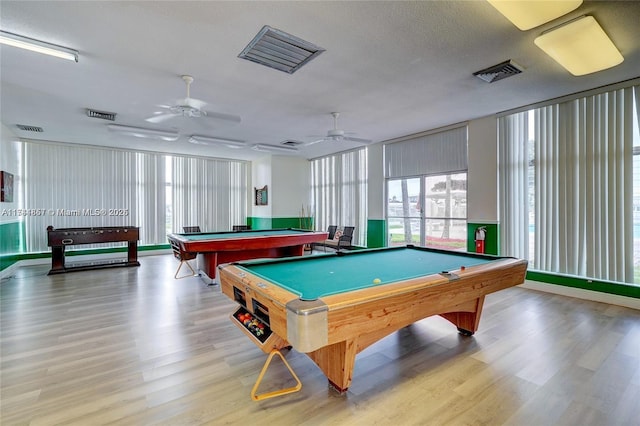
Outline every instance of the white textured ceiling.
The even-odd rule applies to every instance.
[[[201,134],[275,145],[289,139],[307,142],[325,134],[333,125],[330,111],[341,111],[340,128],[377,142],[484,116],[548,99],[640,76],[640,1],[586,1],[579,9],[560,19],[528,31],[520,31],[485,1],[282,1],[119,1],[1,1],[0,6],[1,29],[76,49],[81,53],[78,64],[4,46],[0,47],[1,97],[1,122],[20,137],[155,151],[248,159],[264,155],[250,150],[236,150],[190,144],[184,136],[173,143],[116,136],[106,130],[106,121],[86,117],[85,108],[116,112],[118,124],[178,130],[181,135]],[[573,77],[534,45],[533,39],[546,29],[583,14],[594,15],[626,59],[620,66],[582,77]],[[236,57],[265,24],[305,39],[327,50],[292,76]],[[186,95],[182,74],[195,77],[190,96],[208,102],[207,109],[242,116],[240,124],[221,123],[207,118],[196,119],[176,118],[157,126],[144,121],[163,105],[172,104]],[[512,58],[526,69],[522,74],[489,84],[473,76],[473,72]],[[298,156],[309,158],[353,148],[357,144],[342,142],[324,142],[301,148]],[[42,126],[45,132],[39,134],[19,131],[15,124]]]

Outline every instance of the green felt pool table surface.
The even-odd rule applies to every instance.
[[[302,258],[243,262],[238,265],[255,275],[287,289],[304,300],[312,300],[326,296],[438,273],[487,263],[500,259],[492,256],[460,252],[443,251],[409,246],[372,250],[355,251],[343,254],[326,254],[307,256]],[[373,283],[377,279],[381,283]]]

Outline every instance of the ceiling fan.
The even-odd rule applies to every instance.
[[[308,143],[305,145],[312,145],[320,142],[329,141],[348,141],[355,142],[363,144],[367,144],[372,143],[372,140],[359,138],[351,136],[352,132],[346,132],[338,128],[338,118],[340,114],[339,112],[332,112],[331,114],[334,119],[334,128],[329,130],[326,136],[321,139],[316,140]]]
[[[182,79],[186,84],[186,98],[180,100],[174,105],[159,105],[169,111],[165,113],[159,112],[155,115],[145,120],[152,123],[160,123],[175,117],[181,117],[196,118],[205,117],[238,123],[242,120],[236,115],[207,111],[203,109],[207,104],[206,102],[190,97],[190,86],[194,80],[192,76],[187,75],[183,75]]]

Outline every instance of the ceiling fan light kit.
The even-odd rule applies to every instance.
[[[176,105],[171,107],[170,110],[173,114],[180,115],[187,117],[200,117],[204,114],[197,108],[189,105],[190,95],[190,86],[194,80],[192,76],[187,75],[183,75],[182,78],[185,83],[187,87],[187,95],[184,101],[184,105]]]
[[[150,139],[157,139],[165,141],[174,141],[179,138],[179,134],[175,132],[153,129],[142,128],[138,127],[114,124],[108,124],[107,126],[109,131],[123,135]]]
[[[193,76],[187,75],[182,75],[181,78],[186,85],[186,98],[178,100],[177,104],[169,106],[161,106],[168,109],[168,113],[163,113],[159,112],[145,120],[152,123],[160,123],[172,118],[178,117],[195,118],[207,117],[209,118],[238,123],[241,122],[241,118],[236,115],[206,111],[202,108],[206,105],[206,102],[190,97],[190,87],[194,80]]]
[[[78,62],[79,55],[77,51],[66,47],[60,46],[31,38],[4,31],[0,31],[0,44],[3,44],[43,54],[51,56],[76,62]]]
[[[340,113],[338,112],[332,112],[331,114],[334,120],[334,128],[329,130],[324,138],[307,143],[306,145],[312,145],[320,142],[327,141],[348,141],[355,142],[363,144],[368,144],[372,142],[372,140],[353,137],[346,134],[346,132],[338,127],[338,120]]]
[[[170,111],[174,114],[186,117],[197,118],[202,116],[203,112],[195,108],[188,105],[178,105],[170,107]],[[206,115],[206,113],[203,114]]]

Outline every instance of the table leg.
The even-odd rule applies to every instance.
[[[466,306],[460,306],[460,311],[439,314],[444,318],[454,324],[458,329],[461,334],[469,336],[474,334],[478,328],[484,301],[484,296],[479,297],[479,298],[465,304]]]
[[[65,272],[65,245],[59,246],[52,246],[52,266],[49,274],[57,273],[61,272]]]
[[[357,350],[357,344],[356,339],[351,339],[323,347],[307,354],[320,368],[327,377],[330,383],[338,392],[342,393],[346,392],[351,383]]]
[[[132,241],[128,242],[128,257],[127,262],[130,264],[138,264],[137,255],[137,241]]]

